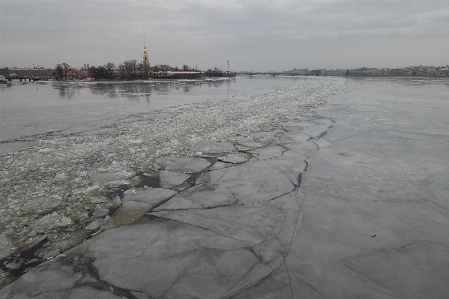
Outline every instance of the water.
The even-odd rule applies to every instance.
[[[321,79],[313,77],[274,77],[263,76],[250,78],[245,77],[233,79],[208,81],[184,81],[136,83],[102,83],[88,82],[74,83],[40,82],[24,84],[17,84],[10,87],[2,87],[1,92],[0,121],[0,142],[11,140],[68,129],[77,130],[83,130],[87,124],[91,126],[100,126],[127,115],[144,112],[191,103],[220,101],[245,94],[258,93],[293,85],[302,84]]]
[[[93,212],[105,210],[114,211],[120,203],[120,198],[108,195],[128,187],[119,185],[121,178],[129,178],[129,183],[144,173],[152,173],[160,170],[157,160],[160,156],[174,155],[189,156],[198,154],[211,143],[249,134],[277,129],[284,115],[298,115],[323,104],[330,94],[337,93],[344,97],[347,79],[315,77],[240,78],[210,82],[200,81],[180,81],[160,83],[119,83],[109,84],[87,83],[38,83],[20,84],[1,88],[0,133],[1,164],[0,171],[0,241],[10,246],[0,248],[0,252],[6,259],[7,264],[26,266],[29,258],[14,254],[15,250],[33,248],[33,258],[40,260],[50,257],[84,240],[91,232],[85,229],[93,223],[103,223],[104,219]],[[441,100],[449,104],[448,80],[365,78],[351,81],[352,88],[364,91],[352,98],[366,97],[374,101],[382,100],[387,112],[398,110],[388,108],[400,99],[405,102],[413,100],[421,112],[439,109]],[[446,118],[421,118],[423,128],[429,120],[443,135],[447,130]],[[404,109],[396,116],[408,122],[412,112]],[[2,277],[9,275],[9,268],[0,267],[0,289]],[[381,98],[373,98],[375,90],[381,90]],[[38,135],[62,130],[60,134]],[[183,109],[164,109],[180,105]],[[74,135],[65,133],[82,132]],[[16,145],[22,146],[18,152]],[[115,180],[110,182],[112,174]]]
[[[212,82],[193,82],[106,84],[55,84],[49,83],[18,85],[2,88],[2,147],[7,147],[0,157],[0,256],[0,288],[27,268],[30,260],[43,261],[77,244],[108,225],[115,225],[107,214],[113,213],[121,204],[123,192],[139,186],[146,173],[154,177],[163,169],[159,158],[170,156],[181,156],[186,158],[201,155],[211,149],[219,149],[218,154],[235,150],[232,139],[254,133],[282,131],[280,123],[286,115],[298,115],[325,103],[325,98],[343,84],[344,78],[304,78],[269,78],[241,79]],[[156,182],[148,177],[145,185],[157,186]],[[31,255],[23,256],[19,252],[26,252],[34,247]],[[186,183],[195,181],[195,174]],[[49,131],[49,127],[54,133],[39,135]],[[18,274],[10,269],[20,269]]]

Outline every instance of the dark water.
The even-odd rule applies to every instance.
[[[274,77],[264,76],[250,78],[246,77],[214,81],[191,81],[111,83],[97,83],[93,82],[67,83],[45,82],[22,84],[18,83],[10,87],[1,87],[0,124],[0,142],[8,140],[16,140],[20,138],[82,126],[98,126],[128,115],[186,104],[210,101],[220,101],[249,94],[259,93],[289,86],[306,84],[324,78],[308,77]]]

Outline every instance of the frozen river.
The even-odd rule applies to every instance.
[[[257,78],[228,81],[121,84],[71,84],[55,85],[51,83],[16,85],[2,89],[2,148],[0,180],[0,231],[0,259],[7,258],[0,276],[9,277],[7,273],[18,273],[81,242],[92,234],[113,224],[109,222],[116,209],[121,207],[125,191],[145,186],[181,190],[187,178],[183,175],[160,172],[169,168],[160,159],[167,156],[206,157],[218,148],[225,148],[224,152],[232,152],[236,148],[228,141],[239,136],[245,136],[263,131],[278,132],[283,115],[293,113],[301,113],[323,104],[327,96],[339,88],[346,80],[339,78]],[[251,148],[253,143],[246,142],[246,148]],[[179,181],[172,187],[168,182]]]
[[[315,297],[351,298],[370,294],[380,298],[422,298],[426,289],[436,298],[448,291],[445,282],[449,274],[443,263],[448,259],[447,182],[449,166],[447,162],[449,90],[447,79],[401,78],[264,78],[197,84],[193,83],[110,85],[103,88],[91,86],[58,86],[29,84],[24,87],[55,92],[56,98],[43,100],[56,119],[54,128],[41,131],[36,125],[52,123],[30,107],[22,109],[28,117],[17,115],[16,138],[7,138],[1,158],[0,187],[0,289],[27,271],[23,277],[0,292],[30,298],[56,294],[69,298],[98,297],[155,298],[205,297],[259,298],[264,294],[283,294],[284,298]],[[36,126],[30,134],[20,131],[26,118],[32,119]],[[50,105],[51,101],[67,101],[74,106]],[[66,251],[94,235],[91,240],[71,251]],[[65,124],[72,114],[78,116]],[[3,89],[3,95],[14,90]]]
[[[17,84],[11,87],[5,87],[1,88],[0,121],[0,141],[12,140],[24,137],[67,129],[78,130],[83,130],[86,126],[90,127],[106,124],[116,119],[132,114],[153,111],[163,108],[192,103],[220,101],[245,94],[257,93],[318,80],[322,78],[288,77],[271,77],[264,76],[251,78],[245,77],[227,80],[193,81],[150,82],[108,83],[82,82],[78,83],[41,82],[24,84]]]

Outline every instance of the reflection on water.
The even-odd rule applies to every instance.
[[[150,111],[150,95],[147,95],[146,97],[147,107],[148,111]]]
[[[0,141],[13,140],[23,137],[49,133],[67,129],[76,126],[84,126],[116,119],[131,114],[145,112],[156,109],[197,102],[210,101],[220,101],[242,91],[240,86],[231,91],[229,86],[239,85],[234,80],[198,81],[181,81],[141,82],[35,82],[27,84],[16,84],[8,88],[1,88],[0,131]]]
[[[7,140],[21,140],[25,137],[65,130],[77,131],[79,127],[91,127],[108,123],[131,114],[147,112],[170,107],[194,103],[209,102],[215,102],[295,85],[309,84],[317,81],[333,79],[329,77],[305,77],[301,76],[289,77],[254,76],[233,78],[196,81],[185,80],[171,81],[164,81],[102,82],[13,82],[14,84],[0,87],[0,143]],[[356,78],[352,77],[345,80],[353,80],[362,84],[379,84],[392,95],[403,92],[404,87],[413,87],[413,89],[405,89],[408,93],[414,90],[425,90],[429,97],[437,97],[449,102],[449,82],[449,78],[378,77],[363,77]]]
[[[81,95],[80,90],[88,88],[93,95],[105,95],[110,98],[125,97],[132,99],[139,99],[148,95],[154,94],[161,95],[168,95],[171,90],[181,90],[187,93],[197,88],[200,88],[204,86],[218,88],[225,83],[229,92],[229,87],[236,79],[231,79],[229,80],[219,80],[189,81],[145,82],[130,82],[122,83],[118,82],[110,83],[96,83],[92,84],[80,83],[60,83],[62,82],[53,83],[54,88],[58,91],[60,98],[69,99]]]
[[[413,86],[417,87],[422,86],[441,85],[445,85],[449,88],[449,78],[427,77],[351,77],[351,80],[359,81],[364,83],[365,82],[373,82],[390,83],[403,85],[408,86]]]
[[[80,94],[79,90],[76,89],[78,88],[74,88],[69,86],[59,86],[54,88],[58,90],[59,96],[61,98],[65,98],[70,99],[76,94]]]
[[[361,77],[349,79],[364,85],[371,85],[373,84],[380,85],[386,96],[388,95],[401,96],[408,94],[411,96],[416,93],[425,93],[429,99],[436,99],[444,101],[449,101],[449,78],[423,77],[378,77],[380,78],[371,77],[359,78]]]
[[[172,107],[205,102],[216,102],[261,93],[294,85],[301,85],[329,79],[324,77],[283,77],[260,76],[256,77],[243,77],[193,81],[193,80],[164,81],[102,82],[55,82],[51,81],[22,84],[18,82],[10,87],[0,89],[1,96],[0,123],[0,148],[2,142],[8,140],[13,142],[41,134],[76,132],[108,124],[115,120],[134,114]]]

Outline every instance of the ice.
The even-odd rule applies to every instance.
[[[332,144],[330,143],[324,139],[322,138],[319,139],[314,143],[321,148],[327,147],[328,146]]]
[[[249,137],[262,142],[273,142],[278,140],[278,138],[277,138],[280,134],[280,132],[278,131],[273,131],[271,132],[258,132],[250,134],[249,133]]]
[[[283,195],[294,190],[296,187],[286,174],[277,168],[269,164],[265,161],[255,161],[246,163],[236,168],[236,167],[221,169],[201,175],[198,181],[202,183],[215,185],[218,184],[226,190],[235,194],[236,198],[245,204],[255,203],[272,199]]]
[[[93,288],[85,286],[86,287],[82,287],[72,290],[68,299],[86,299],[90,298],[101,299],[120,299],[124,297],[113,295],[109,290],[107,291],[100,290]],[[147,299],[147,297],[144,298]]]
[[[311,124],[305,125],[303,123],[302,127],[303,127],[301,131],[304,134],[308,135],[313,138],[320,138],[323,133],[324,135],[326,131],[327,133],[328,128],[329,127],[324,125],[320,126],[312,125]]]
[[[127,193],[124,199],[124,202],[130,201],[134,201],[143,202],[148,204],[152,206],[156,206],[161,202],[173,196],[178,193],[176,191],[167,189],[159,188],[152,188],[150,187],[148,188],[141,189],[133,193]]]
[[[230,207],[225,207],[213,209],[199,209],[172,211],[163,217],[204,228],[227,237],[242,241],[252,245],[261,244],[273,238],[279,238],[284,244],[288,244],[291,240],[291,234],[295,228],[295,222],[299,212],[291,210],[276,209],[270,208],[265,205],[253,205],[251,206],[238,205]],[[291,225],[284,225],[286,221]]]
[[[263,145],[262,143],[251,140],[253,139],[247,138],[239,138],[235,140],[239,143],[237,144],[239,144],[249,149],[262,147]]]
[[[143,202],[133,201],[124,202],[121,206],[115,213],[112,218],[115,224],[119,226],[122,225],[130,224],[137,221],[147,212],[151,210],[152,206],[149,204]]]
[[[304,142],[309,140],[312,138],[309,135],[305,134],[298,134],[295,132],[288,132],[283,136],[286,137],[291,138],[293,141],[298,142]]]
[[[161,172],[160,173],[160,178],[161,186],[164,188],[170,188],[181,184],[190,177],[189,175],[177,173],[167,171],[163,171]]]
[[[238,203],[238,201],[233,195],[233,194],[225,190],[215,187],[211,185],[198,185],[194,187],[182,192],[163,204],[154,209],[154,211],[177,210],[188,209],[211,208],[216,207],[233,205]]]
[[[201,158],[185,157],[178,157],[172,156],[170,157],[164,157],[156,160],[156,162],[162,164],[167,171],[181,173],[195,173],[200,171],[209,166],[211,164],[206,160]]]
[[[4,236],[19,250],[30,248],[30,244],[37,245],[35,241],[47,235],[46,243],[36,251],[36,256],[46,256],[57,249],[63,251],[98,229],[116,225],[110,222],[105,226],[104,218],[107,211],[119,207],[121,201],[116,192],[123,192],[137,184],[133,178],[138,173],[151,173],[166,170],[161,176],[163,188],[171,188],[187,177],[167,173],[190,174],[208,170],[212,162],[201,157],[222,157],[226,164],[246,162],[246,155],[236,153],[237,149],[248,150],[261,147],[280,138],[280,133],[285,132],[282,123],[285,115],[299,114],[325,103],[324,98],[345,82],[339,79],[314,80],[305,85],[289,87],[263,93],[240,96],[226,101],[187,105],[124,117],[109,124],[103,123],[104,127],[79,132],[51,134],[27,138],[26,147],[1,155],[0,160],[0,195],[2,206],[0,210],[0,229]],[[279,171],[276,175],[263,178],[237,174],[234,181],[225,176],[226,192],[243,191],[237,200],[253,203],[282,195],[281,190],[295,189],[288,176]],[[130,223],[161,203],[176,192],[172,190],[157,192],[170,192],[163,196],[140,198],[141,191],[136,189],[136,195],[127,193],[123,204],[112,218],[120,224]],[[206,198],[186,198],[188,207],[208,207],[223,204],[234,204],[233,199],[224,196],[219,201],[207,203]],[[255,185],[251,190],[241,190],[237,181],[247,179]],[[255,191],[266,191],[266,195],[256,198],[250,194]],[[215,169],[226,170],[233,169],[217,162]],[[12,255],[15,251],[2,249],[2,255]]]
[[[447,247],[447,152],[442,144],[447,142],[447,115],[444,103],[440,102],[437,114],[427,114],[428,110],[413,108],[415,128],[399,117],[396,112],[409,108],[410,92],[398,100],[396,92],[383,100],[362,97],[368,92],[375,97],[377,92],[357,85],[358,94],[346,93],[324,108],[303,117],[293,117],[304,105],[290,109],[269,124],[263,122],[232,134],[215,134],[220,127],[210,135],[235,144],[239,140],[263,140],[259,149],[247,149],[249,161],[235,164],[219,162],[192,175],[188,188],[147,211],[151,204],[131,199],[142,193],[131,184],[126,186],[125,201],[121,209],[128,209],[128,224],[104,231],[77,247],[42,264],[0,292],[0,298],[113,298],[117,296],[133,298],[254,298],[351,297],[363,296],[418,298],[444,298],[448,292]],[[60,221],[72,213],[42,210],[36,215],[14,215],[20,198],[11,198],[0,212],[14,211],[0,221],[11,232],[6,235],[22,236],[33,231],[29,228],[39,219],[49,215]],[[89,215],[116,196],[115,190],[96,181],[80,187],[76,203],[87,206]],[[129,146],[111,155],[116,162],[96,168],[84,167],[85,172],[127,169],[132,172],[154,174],[166,167],[154,161],[161,156],[141,161],[155,164],[150,170],[120,155],[128,152]],[[48,257],[66,248],[72,237],[54,247],[54,241],[76,233],[76,229],[70,233],[64,227],[49,230],[42,257]],[[168,157],[204,155],[211,164],[224,154],[205,154],[177,136],[178,145],[185,146],[176,153],[167,153],[162,141],[153,143]],[[80,227],[95,228],[87,234],[114,224],[110,218],[93,220],[90,216],[81,221]],[[319,105],[320,94],[316,90],[308,90],[307,97],[318,97],[317,101],[305,98],[304,104],[311,108]],[[210,139],[194,126],[189,140],[220,142]],[[17,268],[24,261],[9,257],[1,271]],[[323,140],[325,126],[331,127],[333,123],[316,114],[336,116],[336,125]],[[52,164],[51,180],[59,173],[71,173]],[[421,96],[417,104],[426,106],[437,102],[430,97],[423,101]],[[94,196],[104,198],[105,203],[92,204],[88,201]],[[256,124],[258,115],[253,119],[243,118],[240,124]],[[102,186],[90,194],[82,193],[92,185]],[[35,190],[32,196],[47,196],[43,190]],[[215,105],[204,104],[198,109],[216,109]],[[276,99],[276,104],[285,103],[284,93]],[[173,109],[174,114],[192,111],[190,105],[187,110]],[[300,132],[305,128],[309,132],[314,132],[312,137]],[[170,137],[165,144],[172,146],[174,138]],[[389,118],[390,124],[385,127],[383,117]],[[370,116],[375,123],[366,122],[366,115]],[[51,188],[61,188],[60,181]],[[270,114],[283,110],[271,109]],[[236,204],[228,204],[234,197]],[[65,198],[61,193],[56,200]],[[347,287],[342,291],[342,281]]]
[[[222,153],[231,152],[235,150],[235,148],[233,144],[229,142],[202,142],[196,143],[193,148],[195,150],[201,151],[202,154],[207,154]]]
[[[233,165],[229,163],[226,163],[218,161],[209,169],[211,170],[215,170],[225,168],[232,167]]]
[[[126,179],[131,177],[135,175],[134,173],[130,172],[102,172],[95,172],[91,174],[91,175],[93,182],[97,184],[103,184],[115,181]]]
[[[45,293],[53,292],[63,290],[73,285],[83,276],[80,274],[67,273],[60,268],[58,264],[49,264],[45,267],[43,267],[37,271],[32,273],[27,273],[20,278],[15,286],[16,290],[24,295],[23,298],[29,298],[24,294],[33,294],[33,297],[37,297],[39,295],[45,296]],[[30,283],[39,287],[37,288],[29,288]]]
[[[231,154],[221,157],[218,158],[219,161],[231,163],[235,164],[240,163],[246,162],[249,158],[248,154],[240,153],[238,154]]]
[[[63,173],[59,174],[58,173],[55,177],[56,180],[64,180],[66,179],[66,175]]]
[[[116,225],[123,225],[132,223],[139,220],[144,214],[165,201],[176,194],[178,193],[173,190],[164,189],[160,188],[145,188],[134,192],[130,192],[125,195],[124,201],[121,207],[116,211],[112,217],[113,220]]]
[[[2,259],[8,256],[16,250],[15,246],[14,245],[8,237],[7,237],[3,234],[1,234],[0,237],[0,259]]]

